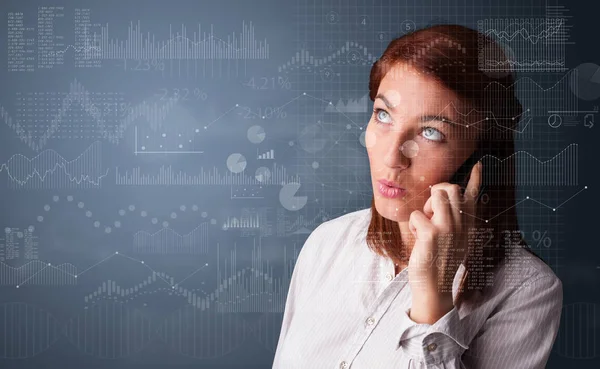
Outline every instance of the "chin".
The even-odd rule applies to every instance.
[[[383,217],[390,220],[395,221],[408,221],[412,211],[413,210],[405,206],[403,200],[397,199],[379,198],[375,197],[375,207],[378,213]]]

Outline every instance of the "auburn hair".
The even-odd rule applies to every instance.
[[[485,148],[487,154],[500,159],[507,158],[515,153],[514,144],[514,134],[524,111],[515,93],[515,74],[507,68],[510,64],[500,46],[491,38],[465,26],[443,24],[420,29],[392,40],[382,55],[372,66],[369,83],[369,98],[374,101],[382,79],[400,68],[413,68],[429,76],[456,94],[469,113],[464,116],[478,130],[477,141],[478,148]],[[461,282],[455,304],[470,299],[475,291],[483,289],[493,278],[495,269],[504,261],[511,248],[522,247],[532,253],[519,230],[515,205],[515,166],[507,165],[504,172],[507,177],[503,184],[490,182],[479,191],[477,207],[475,236],[470,238],[467,257],[463,261],[466,271]],[[376,211],[374,195],[371,202],[371,218],[366,237],[367,244],[374,252],[392,259],[395,263],[407,264],[410,256],[403,246],[400,232],[397,222],[383,217]]]

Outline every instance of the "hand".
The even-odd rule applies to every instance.
[[[416,210],[411,213],[409,220],[409,228],[416,240],[412,249],[408,267],[409,283],[412,294],[412,306],[410,312],[410,317],[414,322],[433,324],[453,308],[454,304],[452,298],[452,283],[458,267],[465,257],[468,247],[468,231],[475,223],[474,217],[477,207],[476,203],[481,183],[482,163],[478,162],[473,168],[463,196],[458,185],[445,182],[437,184],[431,187],[431,196],[424,205],[423,212]]]

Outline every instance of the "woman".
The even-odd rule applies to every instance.
[[[439,25],[417,31],[393,40],[371,70],[369,88],[374,111],[365,135],[374,195],[370,207],[324,222],[312,232],[299,254],[290,283],[273,369],[310,368],[372,369],[379,368],[544,368],[558,330],[562,304],[562,284],[548,265],[529,251],[519,232],[515,209],[514,168],[499,181],[486,174],[487,167],[499,163],[488,158],[508,159],[514,151],[513,137],[523,109],[515,96],[513,74],[502,71],[508,66],[501,50],[494,41],[473,30],[457,25]],[[486,65],[485,72],[478,69],[482,62]],[[482,160],[471,167],[473,158]],[[479,60],[482,53],[491,60]],[[467,178],[460,178],[466,169]]]

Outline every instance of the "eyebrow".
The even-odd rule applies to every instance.
[[[456,124],[454,121],[447,117],[442,115],[426,115],[421,117],[421,122],[434,121],[440,121],[444,123],[451,124]],[[382,94],[378,94],[375,99],[381,99],[387,107],[389,109],[393,111],[395,110],[394,108],[387,98],[383,95]]]
[[[381,99],[388,108],[389,109],[393,111],[395,110],[394,108],[387,98],[382,94],[378,94],[375,99]]]
[[[451,124],[457,124],[446,116],[436,115],[427,115],[421,117],[421,122],[434,121],[440,121],[444,123]]]

